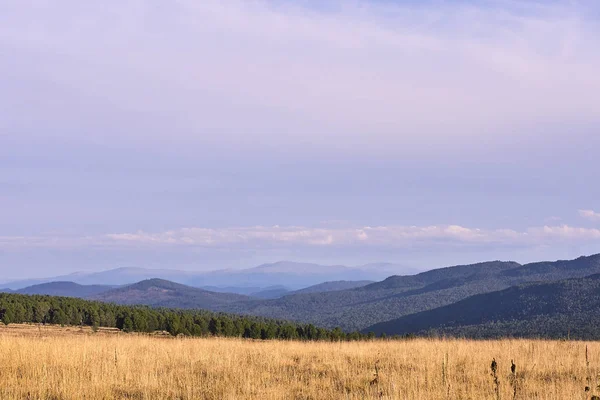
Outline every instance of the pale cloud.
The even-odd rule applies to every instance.
[[[510,246],[523,247],[549,245],[553,243],[594,243],[600,241],[600,229],[576,227],[566,225],[534,227],[522,231],[510,229],[486,229],[472,228],[456,225],[434,226],[368,226],[356,228],[316,228],[296,226],[286,227],[272,226],[237,227],[216,229],[195,227],[178,229],[155,233],[143,231],[109,234],[92,237],[0,237],[0,247],[8,248],[25,247],[81,247],[98,246],[102,247],[141,246],[157,247],[166,246],[182,246],[208,248],[241,249],[263,249],[317,247],[337,247],[341,248],[366,247],[400,249],[418,245],[432,249],[466,245],[485,248],[492,246]]]
[[[600,221],[600,213],[596,212],[592,210],[579,210],[579,215],[584,218],[588,219],[592,221]]]
[[[562,226],[545,226],[541,228],[533,228],[529,230],[529,233],[534,236],[539,238],[558,239],[590,240],[600,240],[600,229],[592,229],[588,228],[574,227],[564,225]]]

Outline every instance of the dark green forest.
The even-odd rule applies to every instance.
[[[4,324],[17,323],[31,323],[99,327],[117,328],[125,332],[143,332],[150,333],[158,331],[165,331],[172,335],[236,337],[258,339],[333,340],[358,340],[375,337],[373,334],[347,333],[338,328],[330,330],[317,327],[311,324],[301,324],[259,317],[242,316],[198,310],[188,310],[119,305],[85,300],[76,298],[39,295],[25,295],[6,293],[0,293],[0,319]]]
[[[444,336],[478,338],[525,337],[532,338],[558,339],[562,338],[600,340],[600,273],[588,277],[551,282],[523,284],[499,291],[472,296],[456,303],[430,310],[405,316],[400,318],[371,326],[367,329],[377,333],[396,334],[400,335],[409,333],[428,336]]]

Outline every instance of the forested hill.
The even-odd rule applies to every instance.
[[[232,315],[196,310],[159,309],[142,306],[129,306],[90,301],[75,298],[40,295],[27,295],[0,293],[0,321],[5,324],[16,323],[43,323],[67,325],[82,325],[96,327],[115,327],[126,332],[145,332],[166,331],[173,335],[242,337],[257,339],[341,340],[357,340],[371,337],[357,332],[347,334],[338,328],[331,330],[319,328],[309,324],[301,324],[265,318]]]
[[[600,273],[600,254],[573,260],[537,263],[521,265],[517,263],[496,261],[436,269],[410,276],[393,276],[382,281],[359,288],[325,293],[295,294],[272,300],[257,302],[233,303],[223,306],[221,310],[231,312],[265,316],[275,318],[285,318],[318,324],[327,327],[340,326],[346,330],[364,329],[374,324],[395,319],[406,315],[429,310],[454,303],[473,295],[497,291],[528,282],[547,281],[588,276],[592,274]]]
[[[140,304],[158,307],[183,308],[196,308],[212,310],[233,302],[239,302],[251,300],[251,298],[247,296],[231,293],[220,293],[192,287],[161,279],[149,279],[128,286],[103,292],[91,297],[92,300],[98,300],[106,302],[112,302],[120,304]]]
[[[600,339],[600,273],[584,278],[571,279],[547,283],[535,283],[517,286],[500,291],[473,296],[450,305],[410,315],[387,322],[376,324],[366,329],[376,333],[397,334],[441,334],[482,338],[514,336],[525,337]]]

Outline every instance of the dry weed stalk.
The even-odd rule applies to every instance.
[[[372,387],[376,387],[379,397],[382,398],[383,396],[383,392],[380,388],[379,381],[379,369],[378,365],[380,361],[381,360],[377,360],[375,363],[375,370],[374,379],[370,381],[370,386]]]
[[[491,371],[491,375],[493,378],[494,390],[496,397],[497,400],[501,400],[500,389],[500,384],[498,374],[497,375],[498,369],[498,365],[494,357],[490,366]]]
[[[379,384],[379,372],[378,365],[380,361],[381,360],[377,360],[375,363],[375,369],[374,380],[373,378],[370,382],[370,386],[380,385]]]
[[[516,371],[516,365],[512,359],[511,360],[511,368],[510,383],[513,389],[513,400],[516,400],[517,396],[518,388],[518,381]]]
[[[586,382],[585,391],[587,392],[591,390],[591,377],[589,363],[588,347],[586,344],[585,351],[586,373]]]

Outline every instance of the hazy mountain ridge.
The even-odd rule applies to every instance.
[[[61,281],[56,282],[52,282],[35,285],[11,292],[14,293],[32,295],[45,295],[67,297],[85,298],[96,295],[114,289],[114,286],[102,285],[81,285],[73,282]]]
[[[402,271],[403,267],[396,264],[381,263],[355,267],[348,267],[340,265],[329,266],[310,263],[301,263],[286,261],[281,261],[275,263],[263,264],[253,268],[236,270],[218,270],[202,272],[185,271],[165,269],[152,269],[123,267],[105,271],[89,273],[77,273],[47,278],[21,280],[2,283],[0,286],[15,290],[38,284],[60,281],[68,281],[84,285],[106,285],[119,286],[132,284],[143,280],[157,278],[195,287],[237,287],[241,288],[256,287],[255,293],[274,286],[283,286],[293,291],[328,281],[355,280],[381,280],[392,274],[390,271]]]
[[[211,282],[211,285],[235,285],[268,287],[269,286],[282,286],[296,290],[328,281],[351,280],[378,280],[390,276],[386,269],[379,270],[375,268],[359,267],[348,267],[340,265],[329,266],[310,263],[301,263],[284,261],[261,265],[250,269],[236,270],[225,270],[209,272],[189,282],[193,286],[199,286],[201,282]]]

